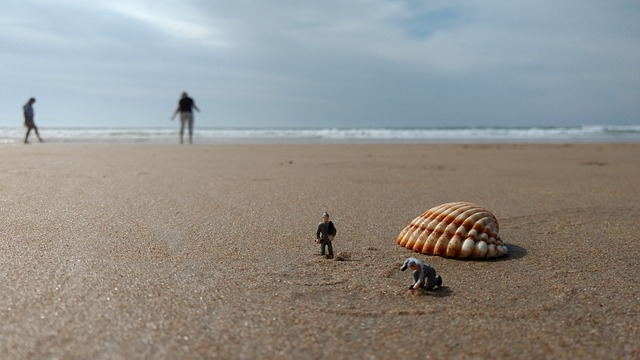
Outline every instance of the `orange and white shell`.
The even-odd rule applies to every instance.
[[[498,223],[494,215],[488,211],[474,204],[465,202],[454,202],[440,205],[429,210],[413,220],[410,224],[401,231],[397,238],[397,243],[405,248],[426,254],[455,258],[489,258],[502,256],[508,253],[508,249],[500,239],[498,232],[499,228]]]

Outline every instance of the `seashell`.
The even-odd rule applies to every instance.
[[[398,244],[408,249],[430,255],[435,255],[454,258],[486,258],[497,257],[507,254],[509,250],[503,243],[498,234],[499,227],[495,216],[488,211],[474,204],[466,202],[454,202],[440,205],[429,210],[413,220],[410,224],[401,231],[396,240]]]

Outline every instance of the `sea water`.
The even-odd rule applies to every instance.
[[[196,128],[194,134],[194,143],[207,144],[277,144],[388,143],[408,144],[433,143],[603,143],[640,142],[640,125],[613,126],[608,124],[570,127],[471,127],[377,128]],[[39,127],[40,134],[47,143],[148,143],[152,144],[177,143],[179,139],[178,128],[108,127]],[[19,127],[0,127],[0,143],[17,144],[21,143],[26,129]],[[30,141],[37,141],[35,134],[31,134]]]

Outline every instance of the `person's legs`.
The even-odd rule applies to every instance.
[[[28,138],[31,131],[31,127],[28,127],[24,140],[25,145],[27,142],[28,144]]]
[[[327,241],[328,253],[329,258],[333,258],[334,254],[333,255],[332,241]]]
[[[39,141],[39,142],[43,142],[43,141],[39,134],[38,129],[38,128],[34,126],[33,128],[37,137]]]
[[[187,125],[187,126],[189,130],[189,138],[191,142],[192,127],[192,123],[193,119],[191,112],[182,112],[180,115],[181,122],[180,133],[180,142],[182,145],[183,141],[183,137],[185,125]]]
[[[320,247],[321,251],[321,256],[324,256],[325,255],[326,241],[321,241]]]
[[[27,131],[25,135],[24,142],[24,143],[28,143],[28,138],[32,128],[35,128],[34,122],[32,116],[26,116],[24,125],[27,127]]]
[[[191,114],[191,115],[188,119],[188,125],[189,137],[189,141],[190,145],[192,143],[193,129],[193,122],[194,122],[193,118],[193,114]]]
[[[180,118],[180,129],[179,133],[180,139],[180,144],[184,143],[183,142],[183,136],[185,124],[186,119],[185,114],[186,113],[181,113]]]
[[[442,284],[442,279],[438,274],[437,276],[434,269],[433,271],[427,274],[427,284],[425,284],[425,289],[427,290],[431,290],[437,286],[441,286]]]

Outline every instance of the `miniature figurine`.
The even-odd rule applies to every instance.
[[[400,270],[404,271],[408,268],[413,271],[414,283],[409,286],[409,293],[413,293],[417,289],[421,288],[425,290],[432,290],[436,286],[442,286],[443,282],[441,276],[436,275],[436,271],[434,268],[418,259],[413,257],[405,260],[405,261]]]
[[[328,248],[328,253],[326,256],[328,259],[332,259],[334,255],[333,252],[332,242],[335,236],[337,231],[333,223],[329,220],[330,218],[329,214],[325,211],[322,216],[323,221],[319,223],[317,228],[316,235],[316,243],[321,245],[320,249],[321,251],[321,256],[325,256],[325,252],[325,248]]]

